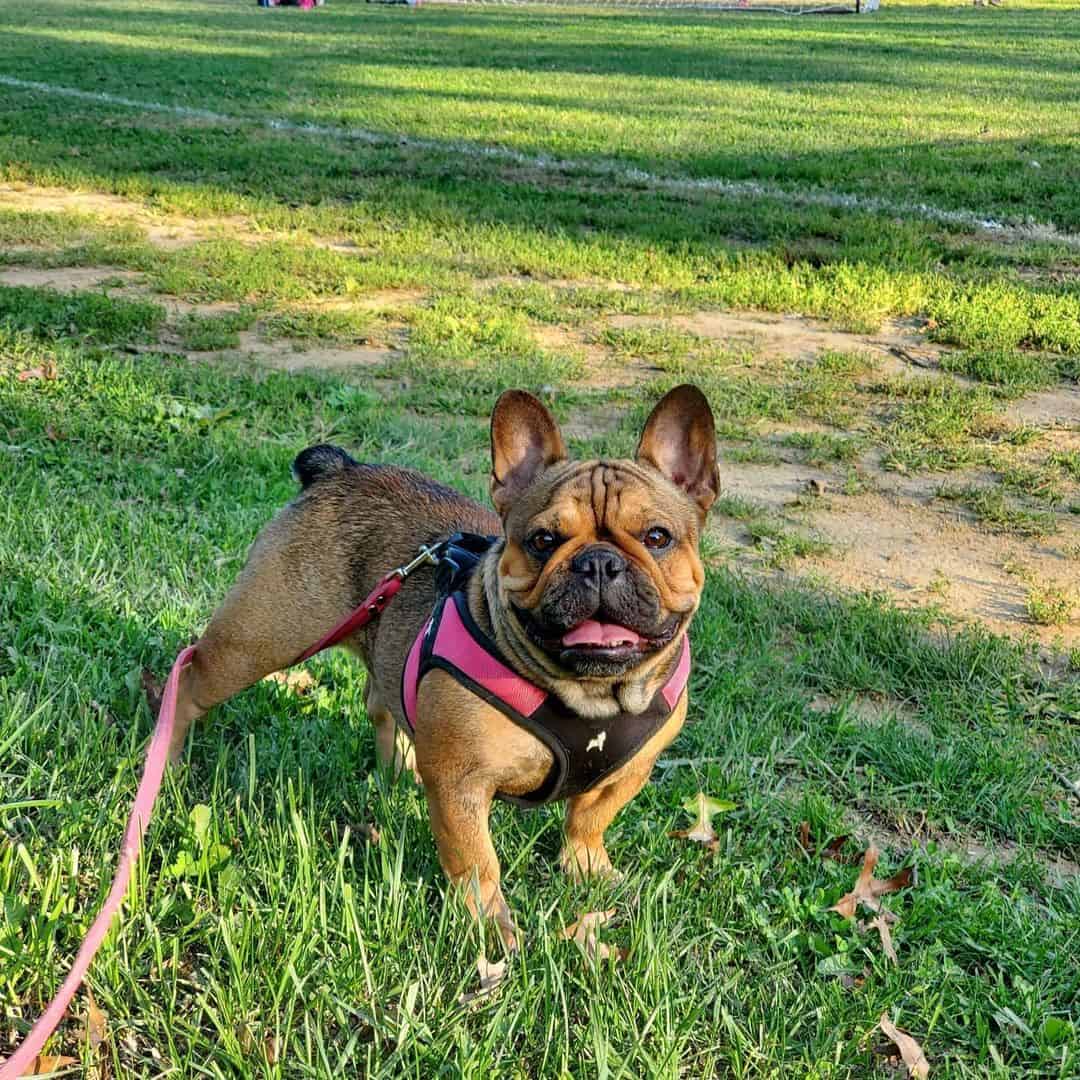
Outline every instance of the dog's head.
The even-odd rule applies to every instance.
[[[669,392],[654,409],[641,435],[635,458],[570,462],[558,425],[540,401],[523,391],[508,391],[499,398],[492,417],[492,500],[503,520],[506,543],[498,565],[500,623],[550,678],[625,679],[638,667],[645,668],[684,633],[699,601],[704,575],[697,548],[705,515],[719,491],[713,417],[706,398],[695,386],[683,385]]]

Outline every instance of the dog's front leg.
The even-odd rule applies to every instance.
[[[516,935],[511,914],[500,888],[501,871],[490,835],[488,822],[493,792],[463,782],[448,783],[441,778],[425,785],[432,830],[442,866],[451,883],[462,891],[467,906],[476,919],[487,917],[493,919],[508,950],[516,949]]]
[[[619,878],[619,872],[613,868],[603,840],[604,833],[622,807],[638,793],[649,778],[654,758],[646,762],[632,761],[619,772],[611,783],[568,799],[564,843],[560,856],[560,867],[575,880],[579,881],[587,877]]]
[[[618,770],[601,786],[569,799],[565,830],[565,840],[560,856],[560,864],[563,870],[577,881],[589,876],[618,878],[620,873],[613,868],[604,844],[604,833],[623,806],[636,796],[648,780],[658,757],[677,735],[685,720],[687,700],[685,694],[664,725],[635,756]]]

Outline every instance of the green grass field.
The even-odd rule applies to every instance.
[[[265,682],[220,709],[198,731],[187,764],[169,776],[128,903],[88,979],[109,1021],[101,1048],[86,1042],[85,996],[48,1048],[83,1076],[854,1077],[902,1075],[875,1025],[884,1011],[922,1043],[935,1077],[1080,1077],[1080,531],[1080,314],[1079,21],[1064,2],[986,8],[888,3],[875,17],[815,20],[576,9],[389,8],[342,0],[310,14],[218,0],[42,0],[0,8],[0,1056],[10,1051],[57,987],[108,884],[151,724],[140,672],[164,673],[230,586],[258,529],[295,491],[288,464],[304,445],[335,440],[363,459],[412,464],[483,499],[488,481],[487,412],[500,389],[524,385],[550,402],[578,455],[629,453],[646,410],[665,388],[691,378],[711,396],[722,438],[724,482],[784,463],[829,474],[827,491],[778,508],[734,492],[722,497],[704,548],[710,577],[696,624],[691,722],[608,837],[623,883],[573,886],[556,869],[562,811],[494,809],[493,832],[524,943],[499,991],[467,1007],[479,954],[499,951],[445,890],[419,789],[376,772],[360,671],[341,655],[312,659],[309,693]],[[892,480],[919,487],[943,553],[955,518],[1024,584],[1024,624],[1010,636],[946,616],[953,581],[935,577],[923,603],[837,585],[811,503],[862,507]],[[871,840],[882,849],[881,877],[913,865],[918,882],[893,897],[895,964],[872,932],[831,912]],[[733,311],[819,335],[812,355],[709,327]],[[584,911],[615,909],[601,936],[628,956],[594,965],[557,932]],[[668,836],[690,823],[681,803],[699,792],[736,804],[719,818],[716,851]],[[848,835],[841,862],[802,849],[801,822],[817,847]],[[905,334],[901,360],[869,346],[884,333]],[[839,205],[840,194],[889,204]]]

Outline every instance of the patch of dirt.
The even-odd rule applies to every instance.
[[[123,218],[128,219],[139,209],[132,201],[118,196],[95,192],[75,191],[62,188],[39,187],[16,183],[0,184],[0,197],[7,208],[45,212],[76,212],[107,219]]]
[[[952,833],[943,833],[928,828],[924,813],[916,811],[910,824],[901,821],[901,829],[893,828],[880,814],[848,808],[844,815],[847,825],[861,844],[872,842],[879,848],[901,854],[924,847],[929,840],[967,863],[1007,866],[1024,854],[1032,854],[1042,865],[1052,886],[1061,888],[1080,877],[1080,865],[1057,853],[1022,847],[1011,841],[999,840],[989,843]]]
[[[1047,646],[1062,644],[1068,648],[1080,643],[1080,623],[1076,619],[1061,627],[1041,627],[1030,622],[1025,605],[1030,581],[1067,583],[1080,577],[1080,560],[1067,553],[1080,551],[1080,522],[1075,515],[1060,515],[1060,532],[1042,539],[991,533],[960,506],[933,498],[939,481],[932,477],[903,477],[866,470],[873,490],[846,496],[830,472],[799,464],[740,464],[728,462],[722,464],[723,493],[745,498],[783,520],[791,530],[818,536],[833,545],[828,553],[796,562],[791,571],[817,573],[844,589],[889,593],[901,606],[934,606],[959,622],[977,620],[996,632],[1032,636]],[[743,523],[717,516],[711,528],[728,542],[745,547],[750,542]],[[823,497],[807,496],[809,480],[826,485]],[[749,548],[741,558],[753,562],[757,551]],[[1023,579],[1014,572],[1021,563],[1025,570]]]
[[[749,346],[760,359],[811,359],[823,351],[854,352],[874,351],[895,358],[895,349],[925,359],[926,365],[936,365],[938,353],[929,347],[911,321],[895,321],[885,324],[880,331],[869,335],[837,330],[819,321],[796,315],[772,315],[766,313],[710,310],[687,315],[677,315],[666,321],[679,328],[702,337]],[[619,315],[609,319],[610,325],[620,328],[657,324],[660,320],[653,316]]]
[[[570,440],[590,441],[595,438],[610,434],[618,429],[625,416],[625,409],[620,405],[608,404],[578,410],[568,421],[561,425],[562,432]]]
[[[284,371],[321,370],[338,370],[382,365],[400,355],[397,350],[385,347],[361,346],[337,346],[313,345],[309,347],[287,339],[268,342],[260,340],[254,331],[240,333],[241,347],[218,355],[247,358],[262,366]],[[206,353],[196,354],[205,357]]]
[[[1080,387],[1059,386],[1050,390],[1034,393],[1010,404],[1005,411],[1006,418],[1014,422],[1043,427],[1052,427],[1059,426],[1074,430],[1080,430]]]
[[[828,712],[844,706],[847,714],[868,727],[880,727],[892,720],[896,720],[909,730],[921,737],[930,737],[931,731],[905,703],[894,698],[877,697],[866,694],[858,694],[848,699],[841,700],[825,694],[819,694],[810,702],[810,708],[816,712]]]
[[[134,272],[105,267],[80,267],[43,269],[27,267],[0,268],[0,284],[11,286],[23,286],[53,289],[59,292],[91,291],[99,289],[104,282],[121,280],[126,283],[138,280],[143,276]]]

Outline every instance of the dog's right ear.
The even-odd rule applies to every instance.
[[[501,395],[496,403],[491,420],[492,474],[491,495],[496,511],[504,517],[514,501],[542,471],[567,457],[567,451],[557,424],[550,412],[537,398],[522,390],[508,390]]]

